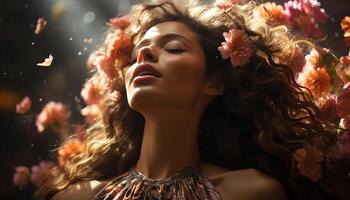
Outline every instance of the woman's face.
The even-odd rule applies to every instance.
[[[125,83],[128,101],[131,108],[140,112],[146,108],[155,108],[165,106],[173,106],[187,109],[193,107],[200,99],[203,94],[205,65],[205,57],[196,34],[190,30],[188,26],[180,22],[172,21],[157,24],[150,28],[135,46],[133,52],[134,63],[124,71],[125,75]]]

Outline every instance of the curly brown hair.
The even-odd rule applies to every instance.
[[[134,45],[149,28],[159,23],[167,21],[179,21],[188,26],[198,37],[206,58],[206,76],[224,87],[224,93],[218,96],[209,104],[201,118],[199,132],[199,145],[201,157],[205,160],[230,170],[249,168],[255,168],[280,181],[285,188],[290,198],[296,198],[298,175],[295,171],[295,160],[292,152],[306,144],[311,144],[321,149],[325,149],[334,144],[336,138],[327,128],[327,123],[318,119],[319,110],[315,104],[311,93],[296,83],[293,72],[288,62],[280,62],[286,58],[293,58],[297,46],[302,44],[305,48],[313,46],[310,42],[297,38],[291,34],[287,27],[278,25],[270,25],[256,14],[256,4],[252,2],[242,5],[236,5],[228,10],[222,10],[210,4],[203,4],[196,2],[190,5],[182,6],[172,1],[157,3],[147,3],[135,5],[130,14],[132,25],[126,29],[132,36]],[[62,168],[55,168],[47,182],[36,194],[37,199],[48,199],[71,184],[84,180],[105,179],[117,176],[136,164],[139,156],[143,134],[144,120],[142,115],[129,107],[126,94],[121,66],[116,66],[118,75],[112,88],[121,91],[121,98],[117,105],[107,100],[103,103],[103,112],[89,130],[85,151],[70,161]],[[254,53],[247,64],[241,67],[233,68],[229,60],[222,59],[217,48],[224,39],[222,33],[233,28],[243,30],[251,39],[253,43]],[[99,72],[93,72],[91,79],[101,79]],[[100,48],[106,51],[106,43]],[[106,88],[104,95],[111,89]]]

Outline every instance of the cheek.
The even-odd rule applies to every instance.
[[[186,56],[187,57],[175,58],[167,61],[167,64],[163,65],[166,66],[166,74],[171,80],[176,81],[180,84],[183,83],[183,84],[187,84],[190,82],[194,83],[199,82],[201,81],[204,75],[205,68],[204,63],[201,59],[196,57]]]

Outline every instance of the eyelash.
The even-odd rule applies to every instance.
[[[168,48],[164,50],[170,53],[176,53],[174,54],[179,53],[185,52],[185,50],[177,48]],[[135,63],[137,61],[137,57],[133,59],[132,62],[133,63]]]
[[[169,48],[164,50],[168,51],[166,52],[173,53],[181,53],[185,51],[186,50],[176,48],[172,48],[172,49]]]

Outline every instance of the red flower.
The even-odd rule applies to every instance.
[[[130,24],[131,23],[130,20],[129,16],[125,16],[121,17],[117,17],[109,19],[109,22],[107,22],[107,26],[108,25],[113,28],[119,29],[123,29],[122,30],[128,27]]]
[[[47,103],[39,115],[37,116],[36,121],[36,125],[38,129],[39,132],[43,132],[47,126],[52,125],[56,125],[63,126],[67,125],[68,121],[69,116],[70,118],[70,113],[67,109],[62,103],[57,103],[52,101],[48,103]]]
[[[320,162],[323,160],[323,153],[319,151],[316,147],[309,145],[306,146],[306,147],[299,149],[295,151],[294,156],[298,164],[297,165],[297,170],[298,168],[300,174],[308,178],[314,182],[317,182],[321,177],[321,172],[322,170]]]
[[[40,165],[36,165],[32,166],[31,171],[32,171],[30,179],[33,184],[38,188],[43,184],[48,175],[50,171],[55,165],[50,161],[42,161],[38,164]]]
[[[15,168],[15,172],[16,171],[13,176],[13,183],[14,185],[19,187],[19,189],[22,189],[29,184],[30,175],[30,171],[28,167],[24,166],[19,166]]]
[[[16,112],[22,114],[24,114],[28,112],[31,108],[32,103],[31,102],[30,98],[27,96],[23,98],[20,103],[16,105]]]
[[[226,41],[222,43],[222,46],[218,47],[219,51],[220,51],[223,59],[225,59],[230,58],[231,62],[234,67],[239,66],[241,66],[249,62],[249,58],[252,56],[253,52],[252,45],[250,40],[247,34],[240,30],[234,29],[230,29],[229,33],[225,32],[223,34]]]
[[[64,166],[72,157],[83,152],[84,148],[85,148],[85,144],[78,139],[74,138],[73,138],[65,142],[65,143],[58,151],[58,159],[60,166]]]

